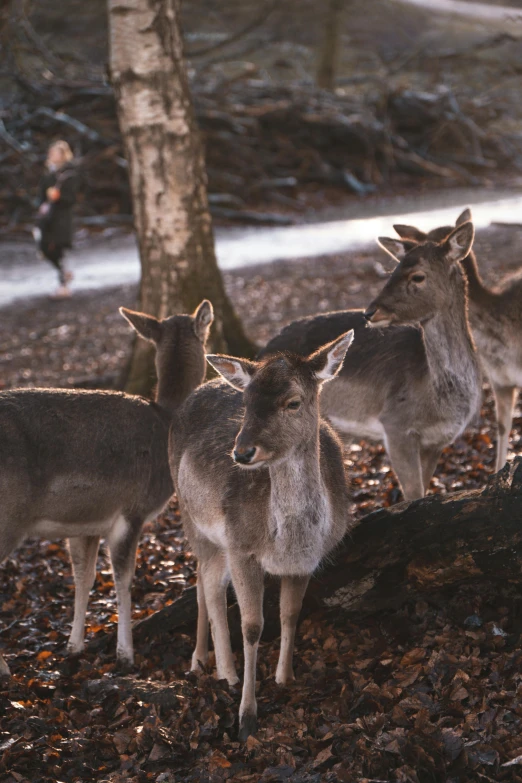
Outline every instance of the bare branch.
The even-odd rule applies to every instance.
[[[256,18],[240,30],[222,41],[216,43],[204,48],[186,52],[186,57],[190,59],[192,58],[201,57],[218,50],[226,47],[239,40],[250,33],[265,22],[279,4],[278,0],[274,0],[266,6]]]

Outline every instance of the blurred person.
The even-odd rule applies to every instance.
[[[77,177],[72,150],[66,141],[60,140],[52,144],[49,148],[46,161],[46,172],[40,182],[39,204],[37,224],[33,232],[35,239],[42,254],[57,269],[60,286],[54,296],[58,298],[70,297],[69,283],[73,275],[65,269],[63,258],[66,250],[72,246],[72,211],[76,199]]]

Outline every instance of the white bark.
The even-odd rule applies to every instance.
[[[176,312],[191,312],[205,296],[213,301],[215,314],[213,346],[221,350],[237,337],[248,346],[240,325],[227,299],[215,257],[211,220],[208,208],[203,152],[194,115],[183,56],[182,40],[179,23],[180,0],[109,0],[110,36],[112,80],[116,92],[121,130],[126,149],[142,269],[140,309],[160,318]],[[136,344],[127,389],[144,393],[152,368],[152,357],[149,346],[139,340]]]

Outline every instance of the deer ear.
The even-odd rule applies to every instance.
[[[463,260],[470,252],[473,244],[474,236],[474,228],[472,222],[467,222],[462,225],[454,229],[448,237],[443,245],[445,256],[452,263]]]
[[[244,391],[250,382],[257,367],[256,363],[244,359],[240,359],[224,355],[207,355],[206,358],[208,363],[234,388],[240,391]]]
[[[413,226],[398,224],[394,224],[393,228],[401,238],[406,239],[412,240],[417,243],[421,243],[427,241],[427,235],[423,232]]]
[[[192,316],[194,320],[194,331],[199,340],[204,344],[208,338],[209,332],[214,319],[214,314],[212,304],[207,300],[203,300],[194,312]]]
[[[319,349],[308,358],[308,362],[314,372],[317,379],[322,382],[330,380],[336,377],[341,368],[347,351],[353,340],[354,332],[352,329],[326,345]]]
[[[462,225],[467,222],[470,222],[472,219],[472,213],[470,208],[466,208],[458,217],[455,222],[455,226],[458,227]]]
[[[377,242],[398,264],[404,257],[415,245],[410,242],[384,237],[378,237]]]
[[[118,311],[130,324],[135,331],[142,337],[147,340],[156,344],[160,341],[162,332],[162,327],[159,320],[152,316],[130,310],[121,306]]]

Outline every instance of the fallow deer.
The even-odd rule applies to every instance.
[[[20,389],[0,392],[0,562],[4,560],[26,536],[67,537],[72,562],[75,585],[74,619],[68,645],[69,652],[76,653],[83,651],[85,618],[89,593],[94,581],[100,536],[106,538],[110,552],[118,603],[117,657],[129,665],[133,660],[130,589],[135,567],[136,549],[143,524],[160,513],[173,493],[168,457],[168,435],[173,411],[204,378],[206,368],[204,346],[213,317],[212,306],[205,299],[192,316],[178,315],[162,320],[122,308],[120,312],[140,335],[155,344],[158,381],[156,402],[118,392],[50,389]],[[5,660],[0,654],[0,674],[10,674]]]
[[[238,682],[227,624],[226,587],[231,579],[240,607],[244,648],[244,677],[240,713],[240,739],[245,740],[256,728],[257,705],[255,695],[256,657],[263,626],[263,596],[265,572],[281,578],[281,646],[275,681],[282,684],[293,678],[292,658],[296,626],[302,602],[310,576],[343,536],[348,524],[348,497],[340,443],[331,428],[321,419],[319,411],[319,388],[337,374],[353,336],[348,332],[304,359],[288,352],[256,362],[220,355],[206,357],[227,382],[217,379],[199,387],[179,409],[171,430],[170,453],[172,473],[186,532],[198,560],[198,616],[197,639],[191,667],[195,669],[208,658],[208,624],[210,619],[216,659],[217,675],[232,684]]]
[[[496,471],[500,470],[506,462],[514,409],[519,389],[522,385],[522,276],[509,280],[494,289],[486,286],[481,278],[474,252],[470,252],[461,262],[468,281],[469,307],[469,319],[481,362],[490,381],[495,400],[498,432],[497,442]],[[428,241],[442,242],[452,231],[453,227],[440,227],[426,233],[412,226],[394,225],[395,229],[400,236],[419,244]],[[465,209],[457,219],[456,227],[471,219],[471,209]]]
[[[473,240],[473,226],[468,224],[455,231],[440,248],[432,243],[417,248],[413,255],[405,255],[412,245],[389,239],[382,240],[381,245],[396,259],[403,258],[384,289],[390,309],[389,325],[384,328],[367,328],[362,310],[331,313],[305,319],[290,324],[260,352],[262,358],[286,349],[306,354],[317,347],[316,340],[333,339],[347,324],[356,331],[354,343],[335,382],[327,386],[321,398],[321,411],[339,431],[356,437],[383,440],[406,499],[411,500],[423,496],[428,487],[442,449],[463,431],[478,410],[480,398],[480,372],[467,318],[466,283],[458,262],[468,254]],[[397,298],[397,309],[393,311],[390,290],[391,283]]]

